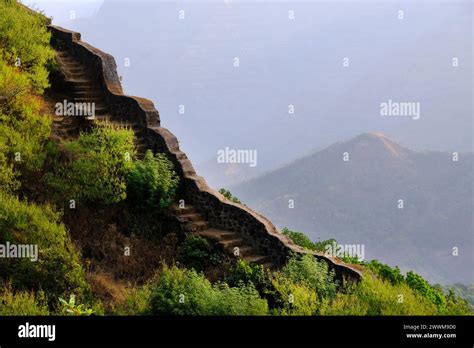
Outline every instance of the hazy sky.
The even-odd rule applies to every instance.
[[[364,132],[381,131],[402,144],[415,149],[466,151],[472,149],[472,1],[310,1],[296,2],[274,1],[107,1],[46,1],[30,1],[53,17],[55,23],[81,32],[83,39],[114,56],[127,94],[151,98],[160,112],[162,124],[178,136],[184,150],[195,163],[215,162],[217,151],[226,147],[258,150],[259,164],[255,170],[266,170],[313,151]],[[420,118],[380,116],[380,104],[388,101],[420,103]],[[289,105],[294,107],[294,114],[289,114]],[[184,114],[179,113],[180,105],[184,106]],[[459,66],[452,66],[455,58]],[[69,18],[73,10],[75,19]],[[239,67],[234,66],[238,57]]]

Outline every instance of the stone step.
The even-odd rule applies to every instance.
[[[82,71],[77,71],[79,72],[68,72],[66,73],[70,80],[83,80],[87,78],[88,76],[88,74],[86,72]]]
[[[71,72],[76,72],[80,71],[83,72],[87,72],[87,69],[86,69],[82,66],[79,64],[77,64],[77,65],[69,67],[67,70]]]
[[[105,105],[103,98],[94,97],[88,96],[89,97],[84,97],[80,96],[82,97],[73,97],[73,102],[82,103],[84,102],[89,103],[94,103],[97,105]]]
[[[186,206],[182,208],[177,205],[174,205],[170,208],[178,215],[180,215],[190,213],[195,213],[196,211],[194,207],[189,205],[184,205]]]
[[[242,258],[251,256],[255,254],[255,251],[253,247],[246,245],[245,246],[239,247],[239,256]]]
[[[230,240],[238,238],[238,234],[235,232],[221,230],[217,229],[214,229],[210,228],[212,229],[207,229],[199,232],[200,236],[218,241]]]
[[[97,86],[91,85],[75,85],[74,83],[73,88],[73,93],[75,96],[79,94],[77,93],[89,94],[87,95],[97,96],[97,97],[101,95],[100,91]]]
[[[243,239],[239,237],[232,239],[222,240],[221,239],[220,244],[222,244],[225,250],[229,250],[234,248],[235,247],[239,247],[243,245],[244,243]]]
[[[80,67],[74,64],[68,64],[64,65],[63,63],[62,69],[63,73],[67,76],[67,79],[77,80],[81,80],[90,79],[90,75],[87,72],[87,71]]]
[[[194,212],[195,213],[188,213],[180,215],[181,218],[188,219],[189,221],[193,221],[195,222],[199,221],[203,221],[203,220],[202,216],[198,213]]]
[[[104,98],[104,96],[101,90],[96,86],[93,88],[84,88],[81,86],[75,86],[78,88],[75,88],[74,95],[76,97],[80,97],[84,96],[91,97]]]
[[[229,255],[239,257],[239,258],[243,258],[249,256],[250,256],[255,253],[254,252],[253,248],[247,245],[244,245],[242,239],[239,244],[235,245],[228,244],[224,246],[224,249]],[[238,248],[239,254],[238,256],[235,255],[236,248]],[[220,242],[223,243],[225,242]]]
[[[202,220],[200,221],[190,221],[188,220],[187,224],[186,222],[187,228],[188,230],[192,232],[197,232],[202,231],[208,228],[208,224],[207,221]]]
[[[71,83],[74,89],[74,91],[92,91],[92,90],[96,91],[100,91],[99,86],[98,88],[97,84],[90,80],[80,79],[67,79],[66,82]]]
[[[76,59],[70,55],[69,52],[65,51],[56,51],[56,57],[60,59]]]
[[[63,67],[69,68],[70,67],[80,66],[79,62],[75,59],[70,57],[57,57],[58,64]]]
[[[269,256],[259,255],[250,255],[248,256],[244,256],[243,258],[246,262],[251,263],[261,264],[263,265],[267,264],[267,266],[272,264],[267,261],[271,260]]]

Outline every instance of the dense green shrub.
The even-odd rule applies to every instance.
[[[256,286],[265,284],[268,280],[268,276],[263,266],[256,264],[251,264],[240,258],[230,270],[229,274],[226,280],[231,286],[235,286],[240,283],[249,284],[253,284]]]
[[[355,285],[353,289],[338,293],[333,300],[324,302],[324,305],[321,307],[320,314],[325,315],[433,315],[437,314],[437,309],[433,304],[420,296],[418,296],[405,284],[394,284],[369,275],[364,277],[360,284]]]
[[[445,303],[446,301],[444,296],[441,291],[437,290],[431,286],[428,282],[419,275],[411,271],[406,274],[406,282],[409,287],[432,303],[436,305],[440,309],[445,308]]]
[[[150,313],[150,304],[151,288],[150,284],[145,284],[138,287],[128,288],[126,296],[124,302],[122,303],[115,309],[114,314],[119,315],[145,315]]]
[[[13,292],[10,286],[5,286],[0,293],[0,316],[14,316],[32,315],[30,316],[39,315],[50,315],[49,310],[46,302],[44,298],[44,292],[36,296],[33,292],[21,291]]]
[[[29,258],[0,258],[0,278],[6,281],[11,281],[12,287],[18,290],[37,290],[42,289],[48,295],[50,300],[62,296],[66,293],[72,293],[81,296],[88,292],[88,287],[85,281],[84,272],[79,262],[79,257],[73,246],[63,225],[59,223],[59,215],[47,206],[40,206],[21,201],[15,197],[0,191],[0,244],[5,245],[7,241],[11,244],[32,244],[38,246],[38,261],[33,261]]]
[[[37,170],[41,168],[44,160],[44,154],[43,147],[49,137],[51,122],[50,118],[41,114],[41,102],[34,96],[30,92],[29,82],[23,73],[19,72],[13,67],[7,65],[1,58],[1,51],[0,53],[0,91],[0,95],[5,98],[0,104],[0,164],[4,169],[0,170],[5,172],[5,168],[10,168],[7,173],[12,171],[14,167],[19,170]]]
[[[220,195],[221,194],[227,199],[235,203],[239,203],[240,204],[242,203],[237,197],[233,196],[231,192],[230,191],[225,189],[226,188],[222,188],[220,189],[219,190]]]
[[[118,203],[126,198],[127,177],[133,169],[133,159],[135,152],[133,141],[134,135],[131,129],[117,126],[107,123],[100,123],[89,132],[81,134],[79,138],[66,144],[66,148],[70,151],[74,159],[71,163],[61,166],[55,175],[48,174],[45,181],[58,192],[62,198],[67,197],[67,202],[71,199],[107,204]]]
[[[376,260],[372,260],[371,262],[365,263],[366,267],[372,271],[383,280],[387,281],[394,285],[403,284],[407,285],[415,293],[429,302],[435,305],[439,314],[454,315],[455,313],[462,314],[468,314],[470,309],[466,302],[453,293],[444,294],[442,288],[437,288],[429,284],[426,280],[416,273],[410,271],[404,276],[398,267],[393,268]]]
[[[276,274],[272,282],[277,294],[277,301],[276,299],[277,306],[272,310],[272,314],[277,315],[315,315],[320,302],[316,291],[310,287],[306,281],[300,282],[295,281],[281,274]]]
[[[375,273],[384,280],[390,281],[393,284],[399,284],[405,282],[405,277],[401,274],[398,265],[393,268],[385,264],[383,264],[377,260],[372,260],[366,264],[367,268],[371,269]]]
[[[207,240],[204,237],[188,235],[183,242],[178,248],[177,252],[178,260],[183,263],[186,267],[193,268],[199,271],[204,269],[209,262],[212,251],[210,246]]]
[[[150,306],[152,314],[193,315],[266,315],[268,312],[268,306],[266,300],[261,299],[257,291],[251,286],[242,285],[238,287],[229,287],[228,285],[221,283],[213,285],[201,274],[196,273],[194,270],[184,270],[174,267],[169,268],[165,266],[158,276],[156,281],[152,284],[152,292],[150,302]]]
[[[457,296],[462,298],[465,299],[474,309],[474,284],[469,285],[458,283],[443,286],[443,291],[447,294],[452,294],[453,296]]]
[[[46,19],[41,16],[32,13],[22,8],[14,1],[9,2],[0,1],[0,46],[4,51],[3,55],[8,64],[12,66],[17,65],[20,70],[24,72],[36,90],[41,93],[48,85],[48,72],[45,66],[54,58],[54,52],[49,44],[50,40],[50,34],[47,30],[46,25]]]
[[[21,186],[17,178],[19,174],[15,172],[12,164],[10,164],[6,157],[2,148],[4,144],[3,145],[0,139],[0,186],[2,190],[11,193],[17,190]]]
[[[281,270],[281,274],[288,279],[295,283],[304,283],[311,289],[317,292],[320,299],[325,298],[330,298],[335,295],[337,286],[334,274],[334,272],[329,270],[327,263],[323,261],[318,261],[313,255],[304,255],[302,256],[295,256],[290,258],[286,266]]]
[[[159,153],[154,155],[149,149],[145,155],[144,159],[136,161],[134,168],[128,175],[127,179],[128,183],[128,189],[127,191],[129,200],[136,206],[144,209],[155,210],[163,210],[169,207],[172,201],[179,184],[179,178],[173,170],[173,164],[167,159],[165,155]]]
[[[331,245],[337,241],[335,239],[331,239],[315,242],[311,241],[304,233],[296,231],[292,231],[285,227],[282,231],[283,234],[287,236],[297,245],[309,250],[312,250],[322,252],[326,252],[326,245]]]
[[[442,309],[440,314],[447,315],[474,315],[474,310],[467,300],[463,299],[452,290],[449,290],[445,298],[446,300],[445,307]]]

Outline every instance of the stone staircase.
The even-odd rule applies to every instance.
[[[267,268],[272,268],[272,264],[268,256],[262,255],[247,241],[238,233],[234,232],[210,228],[206,220],[196,210],[193,206],[187,205],[182,209],[178,205],[174,205],[170,208],[172,213],[177,219],[183,228],[185,232],[189,233],[193,235],[202,237],[216,243],[221,247],[223,252],[228,255],[237,259],[242,259],[252,264],[260,264]]]
[[[135,145],[139,155],[143,155],[148,147],[145,134],[145,127],[138,124],[133,124],[122,122],[113,118],[107,107],[107,102],[98,82],[93,80],[89,71],[86,66],[72,56],[66,51],[56,51],[56,58],[61,72],[65,77],[65,82],[71,89],[66,102],[81,103],[94,103],[95,109],[95,113],[94,117],[88,117],[54,116],[53,125],[59,136],[66,138],[74,137],[78,135],[80,130],[96,122],[105,121],[113,124],[130,127],[134,131],[135,137]],[[62,100],[57,102],[63,102]]]
[[[64,89],[58,92],[64,94],[68,102],[95,102],[95,117],[91,120],[85,117],[56,117],[53,124],[57,137],[65,139],[79,134],[78,130],[92,126],[96,121],[106,121],[131,128],[135,132],[138,155],[142,156],[149,147],[167,154],[179,170],[181,178],[192,195],[197,197],[197,202],[203,206],[201,210],[218,209],[225,217],[225,221],[218,221],[217,225],[234,229],[236,221],[241,227],[242,233],[212,228],[207,216],[202,216],[195,208],[189,205],[182,209],[175,205],[172,210],[185,232],[206,238],[218,244],[224,252],[233,257],[274,269],[280,267],[284,262],[289,252],[309,253],[281,235],[270,221],[244,206],[236,206],[208,187],[204,179],[198,176],[188,158],[179,148],[179,143],[172,133],[161,127],[140,124],[138,120],[157,119],[159,123],[158,113],[151,102],[141,98],[125,96],[122,91],[113,58],[97,51],[92,47],[83,44],[80,40],[80,35],[55,26],[48,26],[53,33],[54,46],[57,50],[57,60],[63,79],[59,75],[60,83],[64,83]],[[341,282],[358,282],[362,277],[360,270],[328,256],[312,252],[314,256],[327,262]],[[85,51],[84,59],[90,61],[91,69],[63,48],[72,46],[78,50],[78,56]],[[99,59],[102,64],[102,70],[93,72],[94,59]],[[119,97],[123,104],[117,105],[115,100],[107,100],[115,96]],[[93,78],[98,74],[104,79],[106,85]],[[128,122],[121,120],[116,114],[121,114],[127,117]],[[116,116],[112,115],[108,106],[115,110]],[[264,253],[256,245],[264,245]],[[130,106],[134,106],[128,111]]]

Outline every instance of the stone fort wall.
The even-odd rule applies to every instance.
[[[155,152],[164,152],[173,163],[176,171],[180,178],[180,185],[179,194],[185,203],[193,205],[203,217],[207,220],[210,227],[237,232],[263,254],[270,256],[271,262],[280,267],[291,253],[312,253],[316,258],[326,261],[340,281],[359,281],[362,276],[358,270],[336,259],[320,253],[307,251],[296,245],[279,231],[269,220],[244,205],[231,202],[209,187],[203,178],[197,175],[189,159],[179,148],[179,143],[176,137],[168,130],[161,127],[159,114],[150,100],[126,95],[123,93],[114,58],[110,55],[82,41],[79,33],[67,30],[57,26],[48,25],[52,35],[51,42],[53,47],[59,50],[66,50],[73,56],[89,67],[90,76],[97,81],[104,93],[113,120],[138,124],[143,128],[143,132],[147,146]]]

